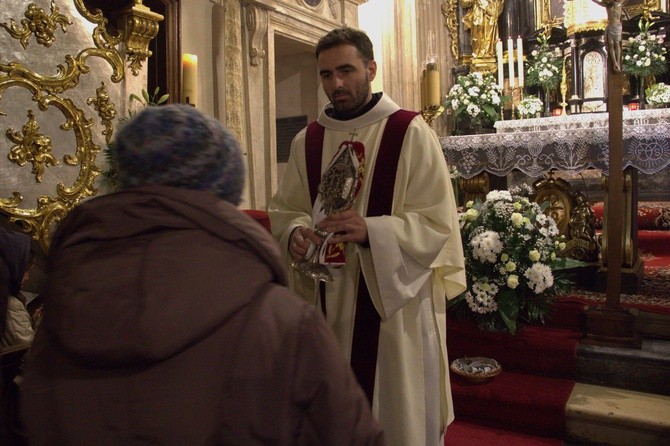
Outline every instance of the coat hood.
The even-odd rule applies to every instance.
[[[78,361],[97,366],[137,366],[167,359],[207,336],[248,303],[269,283],[286,284],[285,273],[276,242],[260,225],[230,204],[207,193],[160,186],[146,186],[91,199],[77,207],[65,218],[54,236],[49,257],[49,279],[44,293],[45,315],[41,328],[49,330],[67,353]]]

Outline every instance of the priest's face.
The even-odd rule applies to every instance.
[[[361,56],[356,47],[352,45],[344,44],[320,52],[318,59],[319,72],[324,90],[331,102],[336,112],[341,115],[353,115],[371,100],[371,83],[376,74],[376,62],[372,60],[366,62]]]

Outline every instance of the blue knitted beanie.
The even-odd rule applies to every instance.
[[[235,205],[240,204],[244,183],[244,164],[239,144],[235,137],[217,120],[204,114],[191,106],[178,104],[147,107],[132,118],[120,129],[116,137],[116,149],[119,185],[121,189],[150,185],[162,185],[210,192]]]

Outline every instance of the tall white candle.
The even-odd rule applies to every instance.
[[[437,63],[433,62],[429,62],[426,67],[426,74],[427,78],[426,87],[427,92],[426,100],[428,106],[440,106],[440,76],[438,68]]]
[[[496,47],[497,57],[498,73],[497,71],[498,79],[498,85],[501,90],[504,88],[504,75],[503,52],[503,45],[502,40],[498,39]]]
[[[517,47],[518,79],[518,85],[523,88],[524,85],[524,75],[523,52],[523,43],[522,39],[519,35],[517,38]]]
[[[514,44],[512,38],[508,36],[507,42],[508,60],[509,82],[509,87],[512,88],[516,87],[515,80],[514,54]]]
[[[183,54],[182,67],[183,71],[182,76],[183,87],[182,92],[182,100],[185,104],[187,102],[193,106],[197,105],[198,86],[197,71],[198,59],[196,55],[186,53]]]

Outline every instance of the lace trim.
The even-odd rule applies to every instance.
[[[463,178],[470,178],[484,171],[503,177],[516,168],[529,176],[538,176],[552,169],[569,170],[598,169],[608,174],[608,114],[583,114],[557,117],[528,119],[496,122],[497,133],[493,134],[441,137],[440,141],[448,163],[457,167]],[[623,111],[623,144],[624,168],[632,167],[646,174],[655,174],[670,165],[670,109]]]

